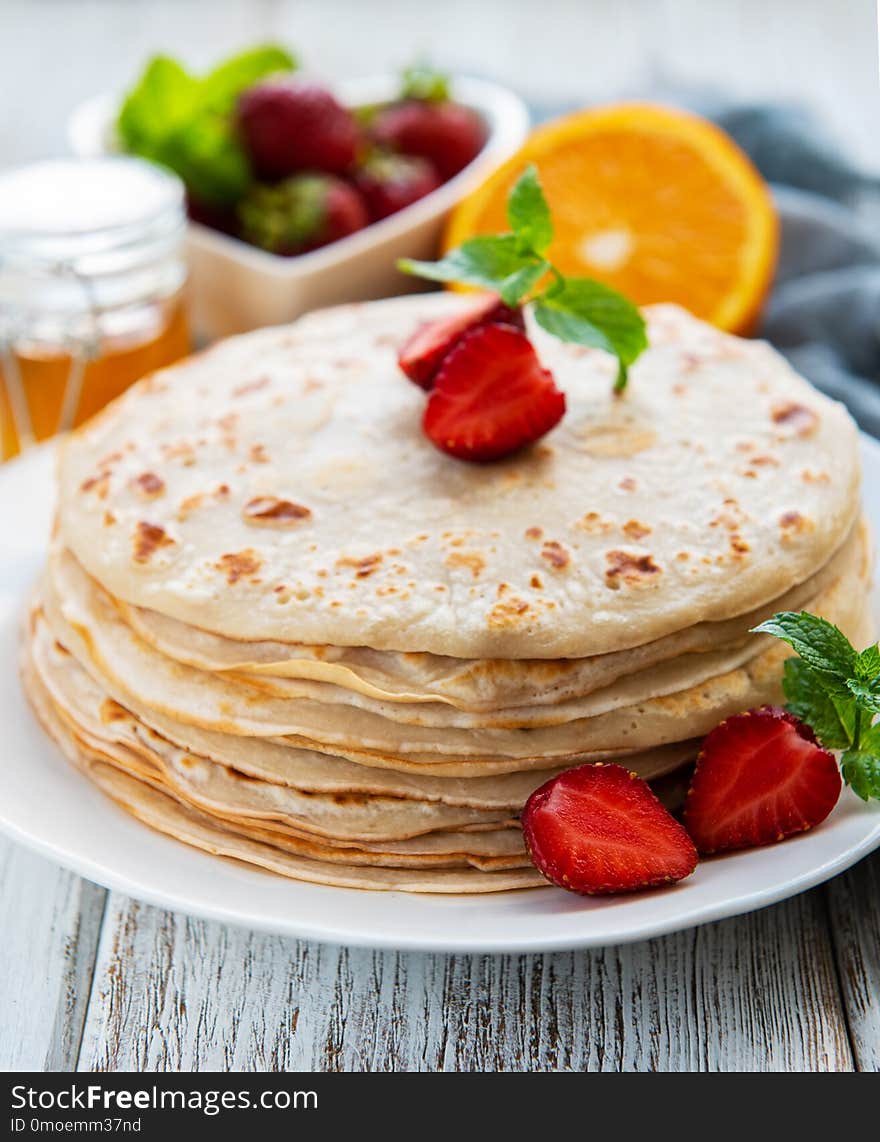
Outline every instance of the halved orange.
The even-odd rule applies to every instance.
[[[565,275],[593,277],[613,286],[639,304],[675,302],[723,329],[742,333],[753,327],[774,274],[778,243],[777,219],[768,188],[748,158],[724,132],[699,116],[652,104],[625,104],[580,111],[535,129],[523,148],[458,205],[450,218],[444,241],[446,250],[475,235],[507,231],[506,201],[509,190],[528,162],[536,164],[553,216],[556,234],[548,256]]]

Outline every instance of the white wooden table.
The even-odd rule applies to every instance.
[[[0,839],[0,1069],[659,1070],[880,1070],[880,854],[824,887],[762,912],[641,944],[595,952],[508,957],[370,953],[249,933],[161,911],[94,885]],[[712,83],[746,97],[796,98],[813,104],[859,161],[880,170],[876,32],[872,0],[546,0],[369,0],[128,0],[0,0],[0,70],[7,99],[0,100],[0,166],[63,150],[65,113],[82,97],[126,83],[148,52],[165,48],[199,64],[261,37],[295,42],[314,71],[331,76],[399,66],[421,53],[458,69],[490,74],[548,102],[614,97],[663,80]]]

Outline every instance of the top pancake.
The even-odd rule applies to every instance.
[[[416,651],[466,658],[587,657],[637,646],[704,621],[719,621],[761,606],[813,575],[842,543],[857,513],[859,474],[856,429],[843,407],[818,394],[766,345],[724,335],[671,306],[646,310],[651,346],[637,362],[624,398],[611,395],[615,364],[605,353],[559,343],[533,327],[535,347],[567,396],[568,412],[559,426],[534,447],[492,466],[466,464],[438,452],[419,428],[425,397],[396,368],[396,350],[416,324],[462,305],[456,296],[434,295],[349,306],[310,315],[294,325],[242,336],[144,380],[73,436],[62,456],[60,524],[64,540],[90,574],[119,599],[230,638]]]

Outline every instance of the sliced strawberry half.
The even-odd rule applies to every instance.
[[[705,738],[684,807],[684,821],[699,851],[705,854],[770,844],[811,828],[825,819],[838,801],[842,785],[840,771],[834,756],[819,745],[811,729],[790,713],[776,707],[765,707],[727,718]]]
[[[693,843],[684,828],[665,809],[646,782],[617,764],[587,764],[565,771],[532,793],[521,816],[525,843],[538,870],[557,886],[582,894],[615,894],[659,886],[683,879],[693,872],[699,859]]]
[[[398,357],[400,368],[412,381],[429,391],[446,356],[470,330],[491,322],[502,322],[523,330],[525,326],[522,310],[505,305],[497,294],[489,293],[481,296],[470,305],[455,315],[422,324],[403,345]]]
[[[565,395],[556,387],[552,373],[542,367],[533,346],[523,332],[507,324],[491,324],[478,327],[465,335],[444,361],[430,394],[423,421],[424,432],[438,448],[460,459],[483,462],[499,459],[537,440],[556,425],[566,411]]]

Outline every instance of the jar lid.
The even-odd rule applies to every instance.
[[[63,159],[42,161],[0,173],[0,241],[17,238],[33,240],[43,236],[57,245],[58,239],[103,235],[101,245],[105,247],[112,234],[120,241],[127,229],[140,228],[169,214],[182,215],[184,198],[183,184],[176,176],[160,167],[133,157],[112,156],[90,159]]]
[[[0,310],[82,312],[134,303],[153,292],[167,292],[181,281],[180,253],[186,225],[184,185],[176,175],[144,160],[124,155],[95,158],[44,160],[0,174]]]

